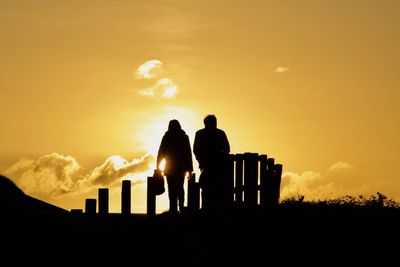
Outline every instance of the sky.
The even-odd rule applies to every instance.
[[[153,172],[158,147],[170,119],[178,119],[193,143],[195,131],[203,127],[203,118],[208,114],[216,114],[218,125],[228,135],[232,154],[250,152],[268,155],[283,166],[281,198],[302,194],[306,200],[324,199],[348,195],[371,195],[380,192],[400,202],[400,161],[398,157],[400,129],[400,77],[398,73],[400,58],[400,1],[357,0],[321,1],[313,0],[245,1],[209,0],[163,1],[94,1],[0,0],[0,154],[0,173],[10,178],[28,194],[66,209],[83,208],[85,198],[97,196],[97,188],[110,187],[110,210],[116,212],[120,209],[120,189],[122,179],[132,179],[132,212],[145,212],[145,179]],[[159,212],[168,207],[167,193],[157,198],[157,208]],[[195,173],[199,175],[196,161],[194,160]]]

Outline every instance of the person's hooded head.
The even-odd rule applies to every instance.
[[[170,132],[178,132],[182,131],[182,129],[180,124],[178,120],[174,119],[169,121],[168,130]]]
[[[211,114],[212,115],[208,115],[204,118],[204,122],[205,128],[209,129],[213,129],[217,128],[217,121],[216,116]]]

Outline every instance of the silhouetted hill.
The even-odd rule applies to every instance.
[[[23,257],[14,258],[15,263],[33,263],[43,266],[69,266],[73,265],[84,266],[248,266],[344,266],[349,265],[358,266],[367,265],[385,266],[397,259],[400,236],[400,210],[396,208],[344,206],[336,205],[303,205],[283,204],[271,209],[252,209],[236,208],[229,212],[211,215],[199,214],[180,216],[171,216],[167,214],[160,214],[153,218],[142,215],[125,216],[120,214],[96,215],[66,213],[50,214],[17,214],[1,221],[1,229],[8,229],[5,241],[8,249],[13,249]]]
[[[41,212],[39,213],[47,212],[51,213],[58,212],[68,212],[61,208],[43,201],[27,195],[19,188],[8,178],[0,175],[0,212],[31,212]]]
[[[283,202],[276,207],[264,208],[259,207],[251,209],[242,207],[235,207],[231,210],[212,214],[199,213],[179,215],[161,214],[151,217],[145,215],[97,214],[83,214],[66,212],[62,209],[26,195],[8,178],[0,176],[0,204],[1,215],[0,226],[2,246],[0,259],[12,266],[26,265],[49,266],[188,266],[333,266],[385,266],[397,261],[400,241],[400,209],[397,203],[391,201],[381,194],[368,198],[346,198],[323,202],[303,202],[303,197]]]

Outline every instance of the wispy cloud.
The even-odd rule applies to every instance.
[[[347,163],[342,161],[339,161],[337,162],[330,167],[329,170],[334,171],[340,170],[344,170],[353,168],[353,166],[351,166],[351,165]]]
[[[148,87],[144,89],[139,90],[139,94],[143,96],[150,97],[157,97],[172,98],[177,94],[178,90],[178,85],[170,78],[161,75],[166,72],[163,68],[163,64],[160,60],[154,59],[156,60],[150,60],[144,63],[137,68],[136,74],[136,78],[139,79],[154,80],[154,82]]]
[[[149,79],[153,78],[157,76],[162,67],[162,62],[156,59],[152,60],[147,61],[139,66],[136,71],[136,78],[141,79]]]
[[[175,96],[178,91],[178,87],[171,79],[167,78],[161,78],[161,79],[157,81],[154,85],[150,87],[140,91],[139,92],[141,95],[151,97],[158,96],[162,96],[166,98],[170,98]]]
[[[290,71],[290,68],[285,66],[280,66],[274,69],[274,71],[275,73],[282,74]]]

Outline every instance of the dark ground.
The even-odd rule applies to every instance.
[[[364,266],[399,266],[400,239],[400,210],[385,208],[341,207],[286,206],[282,205],[273,209],[236,210],[228,213],[209,216],[200,214],[180,216],[158,215],[153,219],[142,215],[123,216],[119,214],[111,214],[107,216],[78,214],[45,214],[1,214],[1,262],[12,261],[7,266],[25,266],[29,265],[44,266],[210,266]]]

